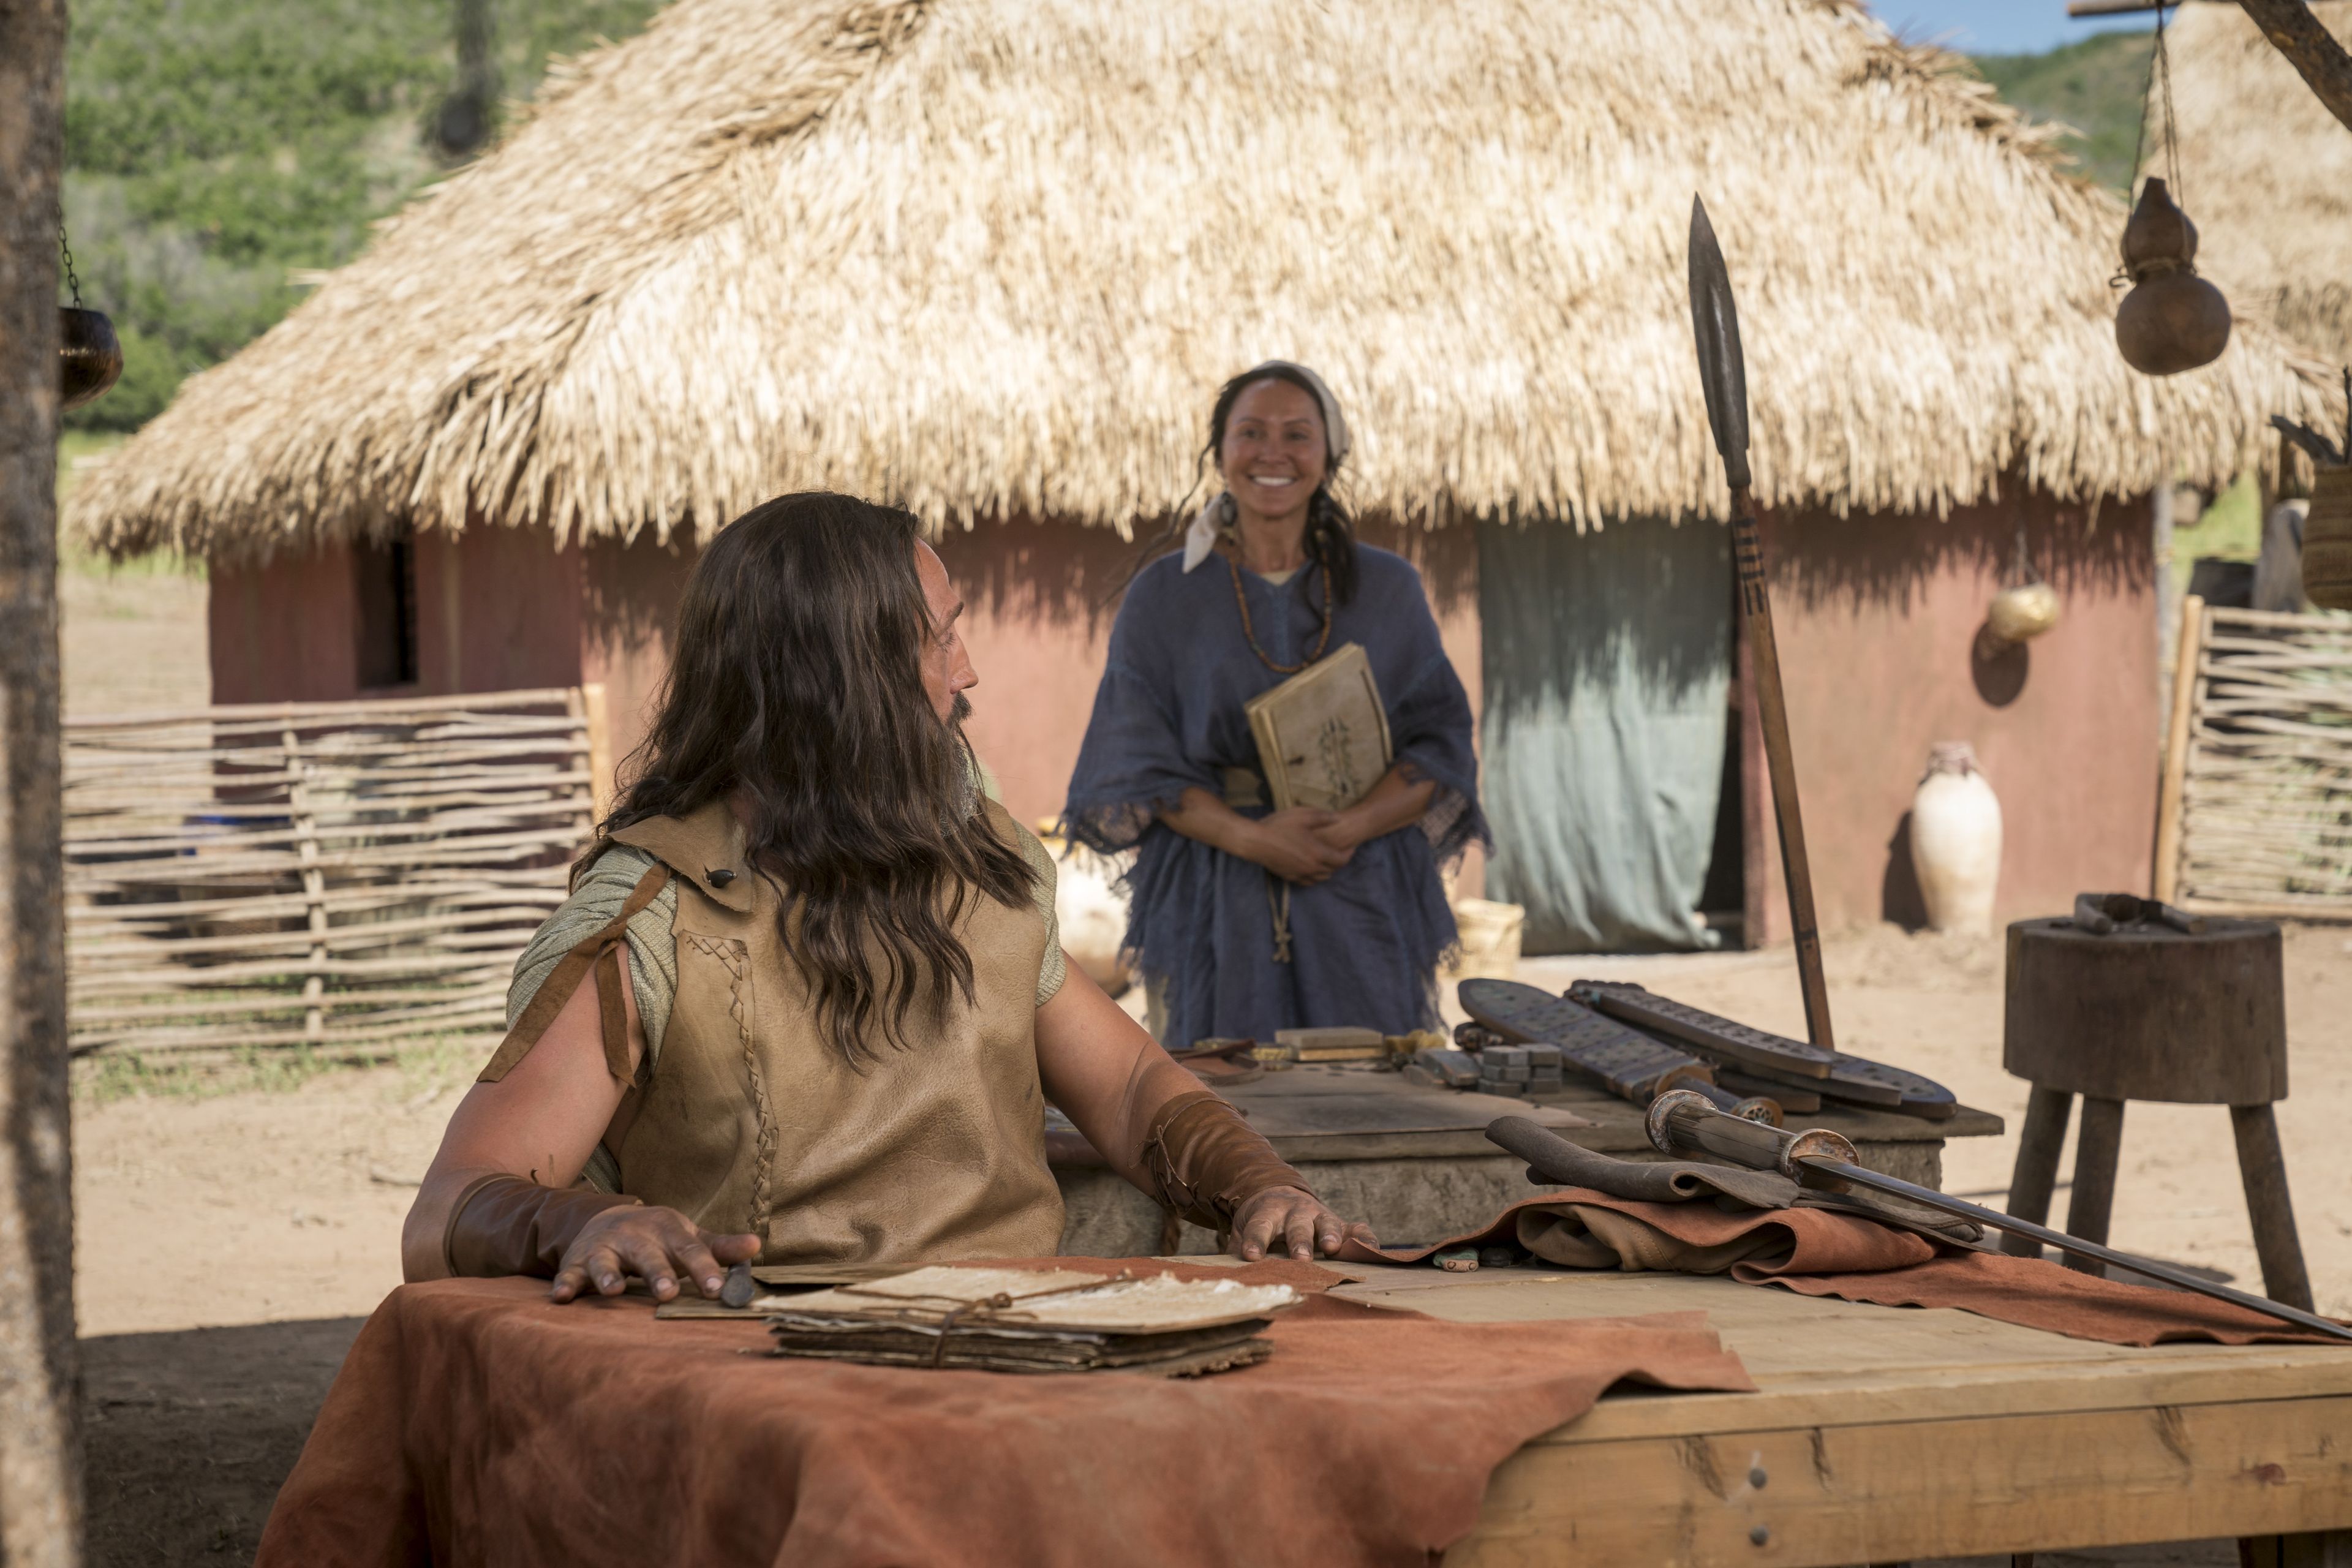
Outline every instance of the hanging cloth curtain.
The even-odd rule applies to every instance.
[[[1495,847],[1486,879],[1489,896],[1526,906],[1524,949],[1531,953],[1714,947],[1718,940],[1695,919],[1711,855],[1722,781],[1734,648],[1727,532],[1717,524],[1638,520],[1583,533],[1557,521],[1479,526],[1479,578],[1484,650],[1482,769]]]

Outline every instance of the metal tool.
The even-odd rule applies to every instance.
[[[746,1309],[761,1291],[749,1262],[738,1262],[730,1267],[720,1291],[719,1298],[723,1306],[733,1309]]]
[[[2179,1268],[2136,1257],[1861,1167],[1853,1146],[1839,1133],[1819,1129],[1789,1131],[1727,1116],[1696,1095],[1676,1090],[1660,1096],[1650,1107],[1645,1122],[1652,1145],[1669,1156],[1707,1155],[1748,1169],[1771,1170],[1818,1189],[1851,1185],[1891,1195],[2200,1294],[2352,1342],[2352,1328],[2297,1308],[2208,1281]]]
[[[2120,925],[2154,921],[2188,935],[2203,935],[2208,928],[2205,921],[2169,904],[2127,893],[2082,894],[2076,896],[2072,920],[2076,926],[2095,935],[2113,934]]]
[[[1823,1049],[1835,1048],[1781,679],[1759,535],[1751,503],[1747,398],[1743,357],[1732,291],[1723,257],[1702,201],[1694,196],[1688,249],[1689,289],[1699,364],[1709,423],[1726,468],[1731,496],[1733,542],[1741,616],[1751,652],[1757,697],[1810,1041]]]

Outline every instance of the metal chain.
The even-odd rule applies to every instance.
[[[78,278],[65,226],[61,220],[59,227],[59,240],[64,269],[70,291],[73,309],[82,309],[82,303]]]

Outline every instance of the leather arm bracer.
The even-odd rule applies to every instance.
[[[520,1275],[553,1278],[567,1249],[590,1219],[610,1208],[639,1205],[635,1197],[581,1188],[549,1188],[509,1173],[479,1176],[462,1191],[452,1209],[444,1234],[444,1262],[452,1277],[493,1277]]]
[[[1302,1175],[1276,1154],[1268,1142],[1247,1125],[1239,1110],[1210,1089],[1180,1093],[1163,1104],[1153,1118],[1143,1144],[1140,1162],[1162,1205],[1193,1225],[1230,1233],[1235,1214],[1250,1199],[1267,1189],[1288,1188],[1309,1191]]]

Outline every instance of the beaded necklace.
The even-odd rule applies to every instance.
[[[1331,632],[1332,617],[1328,571],[1318,563],[1315,569],[1321,576],[1324,590],[1320,634],[1313,652],[1299,664],[1286,666],[1277,663],[1266,655],[1255,639],[1239,567],[1233,554],[1222,552],[1227,561],[1245,638],[1253,653],[1273,672],[1286,676],[1297,673],[1322,658]]]

